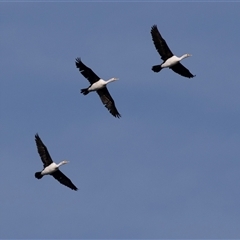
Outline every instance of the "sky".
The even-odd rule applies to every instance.
[[[205,2],[130,2],[22,2],[0,2],[1,50],[0,112],[0,155],[1,159],[0,176],[0,238],[45,239],[81,238],[86,239],[152,239],[223,239],[240,238],[240,110],[239,25],[239,3]],[[82,61],[104,80],[117,76],[120,80],[109,84],[108,88],[122,117],[118,119],[111,115],[94,92],[83,97],[79,89],[88,87],[89,83],[79,72],[75,65],[76,57],[81,57]],[[150,68],[161,63],[161,59],[152,42],[150,31],[153,24],[157,24],[159,30],[173,53],[179,56],[188,52],[193,56],[183,60],[182,64],[197,76],[192,79],[185,78],[166,68],[155,74]],[[74,191],[62,185],[51,176],[46,176],[39,180],[34,177],[34,172],[42,170],[43,166],[37,151],[34,136],[37,132],[56,163],[65,159],[71,161],[61,167],[61,171],[70,178],[79,190]]]

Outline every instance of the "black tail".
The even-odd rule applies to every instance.
[[[152,67],[152,70],[155,72],[160,72],[162,68],[161,65],[156,65]]]
[[[81,89],[81,93],[84,93],[82,94],[87,95],[89,93],[88,88],[84,88],[86,89]]]
[[[40,173],[42,172],[37,172],[36,171],[35,176],[37,179],[40,179],[44,176]]]

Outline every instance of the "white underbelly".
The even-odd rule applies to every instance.
[[[178,63],[179,61],[177,57],[176,56],[172,56],[172,57],[166,60],[161,66],[163,68],[171,67],[172,66]]]
[[[44,175],[50,174],[54,172],[59,168],[57,168],[55,163],[53,163],[51,164],[44,169],[41,173],[43,175]]]
[[[98,80],[100,81],[96,82],[93,84],[91,86],[88,90],[91,91],[96,91],[105,87],[105,85],[103,81],[104,80]]]

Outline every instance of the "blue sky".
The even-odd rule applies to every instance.
[[[240,142],[239,129],[240,117],[239,44],[240,40],[239,27],[239,3],[140,2],[42,3],[2,3],[0,8],[1,20],[1,49],[0,128],[1,132],[0,203],[0,238],[192,238],[240,238]],[[104,79],[118,77],[119,81],[109,84],[108,88],[122,117],[118,119],[111,116],[95,92],[83,97],[79,90],[90,85],[75,67],[75,57],[81,57],[82,61]],[[193,57],[182,60],[182,64],[197,76],[192,79],[185,78],[166,68],[157,74],[151,71],[152,65],[160,64],[161,60],[152,42],[150,31],[152,24],[157,25],[172,51],[179,56],[185,53],[191,53]],[[66,159],[71,162],[60,168],[80,190],[76,192],[60,184],[49,175],[40,180],[34,179],[34,173],[43,169],[33,136],[38,133],[56,162]]]

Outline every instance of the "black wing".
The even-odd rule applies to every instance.
[[[154,43],[155,47],[160,55],[162,60],[166,61],[169,58],[173,56],[173,54],[169,48],[166,42],[162,37],[158,30],[157,26],[155,25],[153,25],[151,31],[152,39]]]
[[[38,152],[40,156],[44,166],[44,168],[48,166],[53,162],[49,153],[46,146],[44,145],[42,141],[38,135],[37,133],[35,136],[35,141],[37,146]]]
[[[72,181],[59,170],[56,171],[51,174],[51,175],[62,184],[72,189],[73,190],[78,190],[76,186],[72,183]]]
[[[97,90],[97,92],[100,97],[102,102],[109,111],[114,117],[116,117],[120,118],[121,116],[117,109],[116,108],[115,104],[113,99],[108,91],[109,90],[105,87],[99,90]]]
[[[192,78],[196,76],[191,73],[189,73],[191,72],[180,63],[178,63],[176,64],[171,67],[170,68],[175,72],[185,77]]]
[[[92,84],[96,82],[100,79],[92,70],[93,69],[88,68],[85,64],[83,64],[80,58],[76,58],[76,66],[84,77]]]

